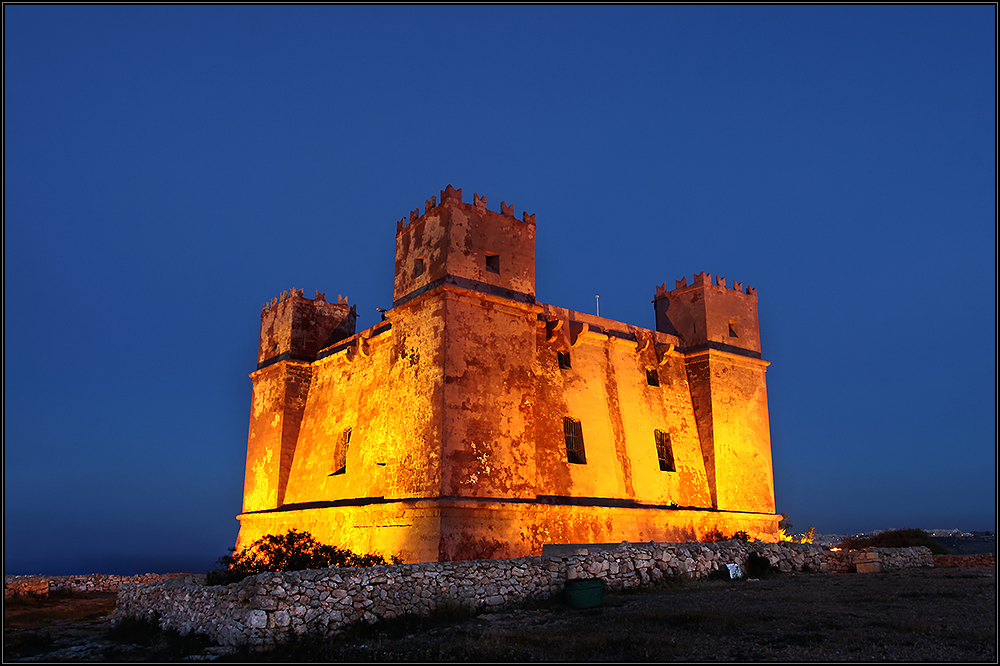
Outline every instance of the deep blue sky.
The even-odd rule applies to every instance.
[[[237,533],[261,303],[292,287],[348,295],[366,328],[391,304],[395,222],[449,184],[537,215],[537,296],[543,302],[591,313],[599,293],[602,315],[652,329],[654,286],[701,270],[756,286],[768,382],[777,506],[799,527],[837,534],[895,527],[994,529],[996,510],[996,91],[995,6],[634,6],[628,7],[6,6],[5,19],[4,384],[4,569],[6,573],[204,571],[233,544]]]

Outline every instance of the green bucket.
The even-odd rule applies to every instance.
[[[603,581],[599,579],[570,579],[565,582],[565,595],[567,603],[573,608],[591,608],[603,605]]]

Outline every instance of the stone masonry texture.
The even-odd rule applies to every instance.
[[[114,621],[127,617],[159,619],[160,626],[186,633],[198,631],[225,645],[271,645],[290,635],[309,633],[332,635],[354,622],[373,622],[406,614],[428,614],[442,609],[500,609],[561,594],[567,579],[601,579],[608,590],[632,589],[650,585],[669,576],[703,577],[731,562],[744,565],[750,552],[761,554],[779,571],[831,572],[831,555],[838,570],[856,554],[831,552],[810,544],[726,541],[717,543],[623,543],[612,549],[593,552],[581,547],[572,555],[391,565],[362,568],[337,568],[280,573],[263,573],[228,586],[203,586],[196,577],[176,578],[154,583],[122,585],[119,589]],[[929,548],[916,547],[899,549],[875,549],[885,569],[933,565]]]

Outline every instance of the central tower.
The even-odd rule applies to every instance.
[[[398,307],[413,298],[446,284],[503,297],[526,303],[535,303],[535,216],[524,213],[521,219],[514,218],[513,207],[501,202],[500,213],[487,210],[486,198],[475,194],[473,204],[462,202],[462,190],[449,185],[441,194],[440,205],[433,197],[425,202],[425,212],[421,215],[417,209],[397,223],[396,251],[393,306]]]
[[[488,209],[486,199],[475,194],[471,204],[462,201],[461,190],[449,186],[441,192],[440,204],[430,198],[422,215],[416,210],[397,224],[393,318],[420,319],[419,312],[429,310],[435,320],[446,322],[444,327],[423,329],[434,336],[435,360],[443,377],[440,452],[440,496],[449,499],[441,515],[440,559],[454,559],[469,551],[488,558],[499,546],[491,541],[475,544],[466,526],[475,522],[487,503],[508,500],[535,500],[534,414],[536,329],[540,308],[535,303],[535,216],[524,213],[520,219],[514,216],[512,207],[503,202],[498,213]]]

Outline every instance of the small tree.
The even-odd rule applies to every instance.
[[[268,571],[280,572],[337,567],[363,567],[390,564],[380,555],[372,554],[358,555],[347,549],[320,543],[308,532],[300,532],[294,529],[283,535],[268,535],[257,540],[237,553],[232,547],[229,554],[216,560],[221,568],[207,573],[206,583],[210,585],[226,584],[240,581],[249,576]],[[391,556],[392,564],[402,563],[398,557]]]

